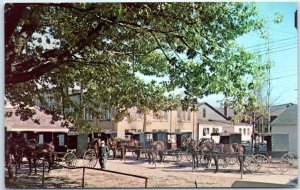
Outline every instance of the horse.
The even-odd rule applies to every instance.
[[[121,160],[125,160],[126,148],[125,140],[121,139],[122,138],[118,138],[114,137],[116,138],[108,139],[107,144],[110,150],[112,150],[113,154],[113,159],[117,158],[116,157],[116,153],[117,151],[121,151]]]
[[[140,141],[133,139],[132,140],[126,141],[125,142],[125,148],[129,150],[132,150],[136,155],[137,156],[136,159],[137,160],[140,158],[141,150],[140,148],[142,144],[141,143]]]
[[[100,139],[97,138],[93,139],[88,143],[87,150],[89,149],[93,149],[96,153],[97,157],[99,156],[99,151],[100,143],[101,139]]]
[[[5,147],[5,167],[7,168],[8,172],[8,178],[11,179],[13,178],[13,172],[11,164],[12,148],[13,147],[12,140],[11,138],[6,138]]]
[[[209,161],[211,164],[211,158],[213,158],[216,166],[215,173],[218,172],[219,168],[218,163],[218,155],[219,153],[223,153],[227,155],[231,155],[238,154],[238,159],[240,167],[239,172],[243,171],[242,170],[242,165],[245,157],[243,155],[245,151],[245,149],[244,145],[238,144],[223,144],[221,143],[217,144],[212,141],[207,140],[205,141],[204,141],[199,144],[201,148],[200,148],[202,152],[204,152],[209,155],[208,156]]]
[[[163,158],[164,151],[166,147],[164,142],[159,140],[160,141],[155,141],[151,143],[150,148],[147,152],[148,152],[149,163],[150,165],[152,161],[152,164],[155,164],[157,156],[159,156],[159,163],[161,163]]]
[[[193,170],[194,169],[196,168],[196,166],[199,167],[198,163],[199,161],[198,152],[200,151],[200,147],[198,142],[190,137],[188,137],[183,140],[183,147],[188,150],[186,151],[192,155]]]
[[[28,160],[29,166],[29,174],[33,173],[32,172],[32,164],[35,170],[35,175],[37,172],[36,165],[37,160],[41,158],[46,159],[46,160],[48,163],[48,172],[49,172],[54,162],[55,157],[54,154],[55,146],[49,143],[47,143],[37,144],[36,140],[35,139],[31,139],[23,142],[25,143],[20,146],[23,148],[23,153],[27,160]]]

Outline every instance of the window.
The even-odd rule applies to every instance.
[[[167,128],[166,130],[165,128],[164,132],[168,132]]]
[[[153,129],[152,132],[157,132],[157,130],[155,129]]]
[[[247,128],[247,135],[250,135],[250,128]]]
[[[98,110],[100,113],[100,120],[107,120],[111,119],[112,111],[111,109],[105,109],[101,108]]]
[[[132,132],[136,132],[136,129],[131,129]]]
[[[142,130],[140,129],[138,129],[138,132],[142,132]]]
[[[153,114],[153,119],[160,120],[168,120],[168,112],[166,111],[160,111],[156,113],[154,111]]]
[[[26,141],[27,139],[27,133],[23,133],[23,137]]]
[[[243,134],[246,135],[246,128],[243,129]]]
[[[242,133],[242,128],[239,128],[239,133],[243,134]]]
[[[182,118],[181,116],[182,121],[186,121],[186,112],[185,111],[181,111]]]
[[[128,133],[129,133],[129,129],[125,129],[125,134]]]
[[[206,118],[206,108],[203,108],[203,118]]]
[[[191,121],[191,111],[189,109],[187,112],[187,121]]]
[[[177,110],[177,120],[180,121],[181,121],[181,109],[179,107]]]
[[[203,128],[203,136],[208,136],[209,134],[209,128]]]
[[[125,140],[130,140],[130,135],[125,135]]]
[[[168,111],[163,111],[163,120],[166,120],[167,122],[168,118]]]
[[[43,144],[44,142],[44,135],[43,134],[39,134],[38,138],[38,142],[39,144]]]
[[[219,133],[219,128],[213,128],[213,133]]]
[[[59,134],[58,137],[59,143],[58,141],[59,145],[60,146],[64,146],[65,145],[64,140],[64,134]]]
[[[88,108],[85,108],[85,120],[90,121],[93,119],[93,116]]]
[[[146,134],[146,141],[152,141],[153,139],[153,138],[152,134]]]

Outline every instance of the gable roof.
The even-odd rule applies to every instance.
[[[298,108],[297,104],[292,104],[294,105],[291,105],[275,119],[271,124],[271,126],[297,126]]]
[[[219,115],[225,119],[225,120],[229,120],[229,118],[228,118],[222,113],[218,110],[206,102],[201,102],[203,103],[198,103],[199,106],[205,105],[212,109],[214,111]]]

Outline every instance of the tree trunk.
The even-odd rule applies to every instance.
[[[148,114],[144,113],[144,117],[143,126],[143,132],[146,132],[146,127],[147,115]]]

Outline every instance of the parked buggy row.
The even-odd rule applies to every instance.
[[[279,159],[275,159],[257,152],[248,151],[240,153],[236,151],[230,153],[223,150],[221,151],[209,151],[202,149],[206,143],[211,143],[211,139],[203,139],[199,142],[194,142],[191,137],[191,132],[181,133],[142,133],[133,135],[134,140],[121,141],[116,147],[115,151],[122,155],[124,160],[126,153],[131,152],[133,157],[137,159],[147,159],[155,162],[162,161],[166,161],[173,162],[177,164],[185,163],[192,164],[194,168],[197,165],[206,167],[210,164],[212,159],[215,159],[215,165],[225,168],[229,166],[241,166],[240,163],[243,163],[243,167],[248,171],[252,173],[257,173],[268,172],[276,174],[283,174],[295,167],[296,162],[292,153],[286,153]],[[99,139],[95,139],[90,142],[86,151],[81,155],[77,155],[73,149],[66,152],[53,152],[55,160],[53,161],[66,167],[77,167],[79,158],[82,158],[83,166],[93,168],[97,165],[98,159],[98,155]],[[158,141],[161,141],[166,145],[165,148],[160,150],[160,154],[153,154],[155,151],[155,146],[153,150],[153,143]],[[192,140],[190,144],[200,144],[200,149],[189,145],[188,139]],[[136,142],[129,146],[128,142]],[[115,158],[115,153],[111,157]]]

